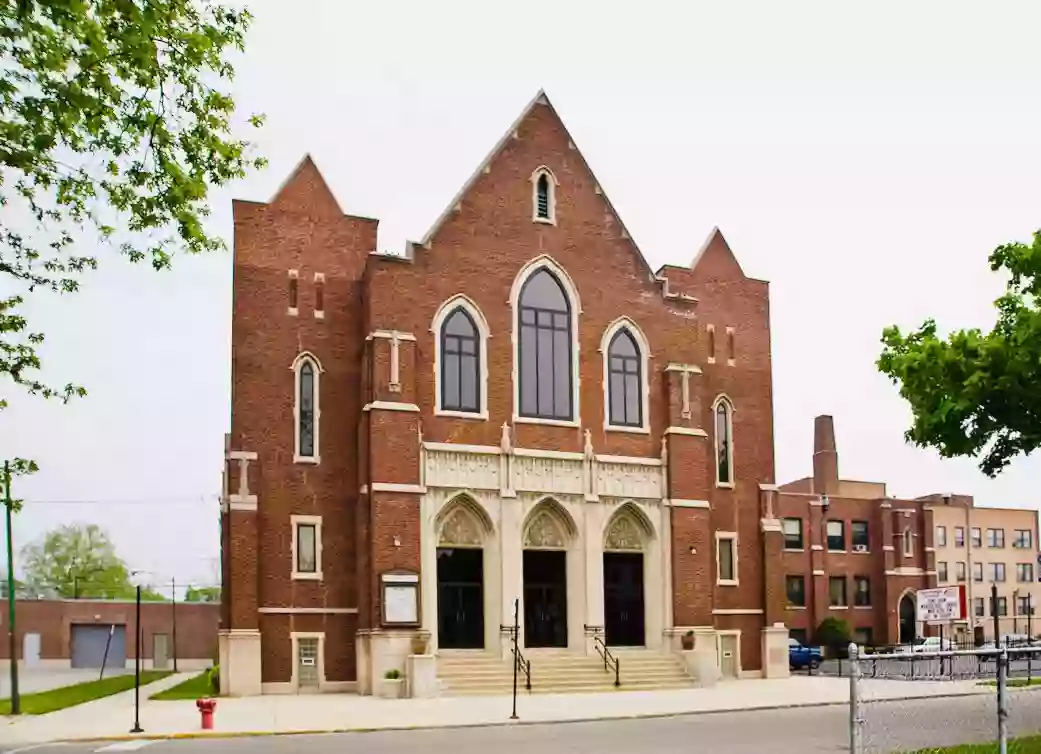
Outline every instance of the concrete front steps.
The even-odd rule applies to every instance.
[[[687,673],[679,657],[645,649],[619,649],[611,651],[620,661],[620,687],[614,687],[614,668],[605,671],[603,659],[598,655],[588,656],[562,651],[529,651],[524,657],[531,661],[532,693],[583,693],[690,688],[694,682]],[[438,657],[438,676],[443,694],[448,696],[508,694],[512,692],[513,674],[511,661],[482,651],[467,652],[445,652]],[[518,673],[518,690],[525,693],[525,674]]]

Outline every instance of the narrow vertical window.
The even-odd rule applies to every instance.
[[[441,330],[441,408],[445,410],[478,413],[480,409],[480,340],[476,324],[463,307],[457,307],[445,320]]]
[[[294,269],[289,271],[288,288],[288,313],[291,315],[296,315],[298,311],[298,271]]]
[[[731,532],[717,532],[717,583],[721,585],[738,585],[736,541],[736,534]]]
[[[319,459],[319,421],[320,415],[319,404],[321,367],[312,355],[305,353],[297,358],[292,367],[295,373],[295,385],[294,408],[295,462],[317,463]]]
[[[556,180],[547,167],[540,167],[533,173],[531,178],[533,185],[533,221],[551,224],[555,224],[555,192]]]
[[[707,327],[707,363],[715,363],[716,348],[715,335],[714,326],[710,324]]]
[[[736,361],[735,338],[734,330],[729,327],[726,330],[727,353],[728,365],[734,365]]]
[[[622,328],[612,338],[608,351],[610,425],[638,427],[642,425],[641,355],[636,342],[629,330]]]
[[[314,314],[315,318],[320,319],[324,318],[324,294],[325,276],[321,273],[316,273],[314,278],[315,292],[315,309]]]
[[[717,476],[717,484],[721,486],[729,486],[733,484],[732,431],[732,407],[726,399],[718,399],[715,410],[715,445]]]
[[[313,573],[317,572],[316,543],[316,526],[312,524],[297,524],[297,572],[302,573]]]
[[[914,552],[913,535],[910,528],[906,528],[903,534],[903,552],[905,557],[912,557]]]

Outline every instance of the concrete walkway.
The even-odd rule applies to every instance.
[[[352,695],[307,695],[219,699],[213,734],[223,735],[386,730],[511,724],[511,697],[447,697],[431,699],[390,700]],[[522,696],[518,699],[519,722],[558,722],[667,716],[730,711],[814,706],[849,703],[849,684],[847,679],[816,677],[796,677],[774,680],[750,680],[722,683],[712,688],[574,695],[544,695]],[[17,720],[0,728],[0,744],[24,745],[52,741],[127,737],[134,720],[133,691],[47,715]],[[917,682],[866,680],[862,693],[866,700],[876,701],[994,693],[973,681],[951,682]],[[141,716],[144,737],[180,737],[199,734],[199,716],[193,701],[168,702],[142,701]],[[142,698],[191,676],[183,674],[149,685]]]

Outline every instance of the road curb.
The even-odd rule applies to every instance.
[[[605,716],[593,716],[560,720],[506,720],[442,725],[417,724],[380,727],[358,727],[277,731],[219,731],[209,732],[199,731],[162,734],[127,734],[115,736],[72,738],[61,739],[51,743],[72,743],[117,742],[133,740],[181,740],[322,735],[331,735],[351,733],[362,734],[427,730],[459,730],[501,727],[573,724],[620,721],[664,719],[737,713],[744,712],[748,713],[847,706],[850,702],[844,701],[778,704],[765,706],[671,712],[652,712]],[[912,695],[867,701],[872,704],[957,698],[983,695],[988,692],[975,690],[923,696]]]

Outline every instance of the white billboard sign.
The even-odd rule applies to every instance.
[[[947,622],[965,619],[965,609],[964,586],[954,586],[919,590],[916,595],[917,615],[917,620],[921,622]]]

